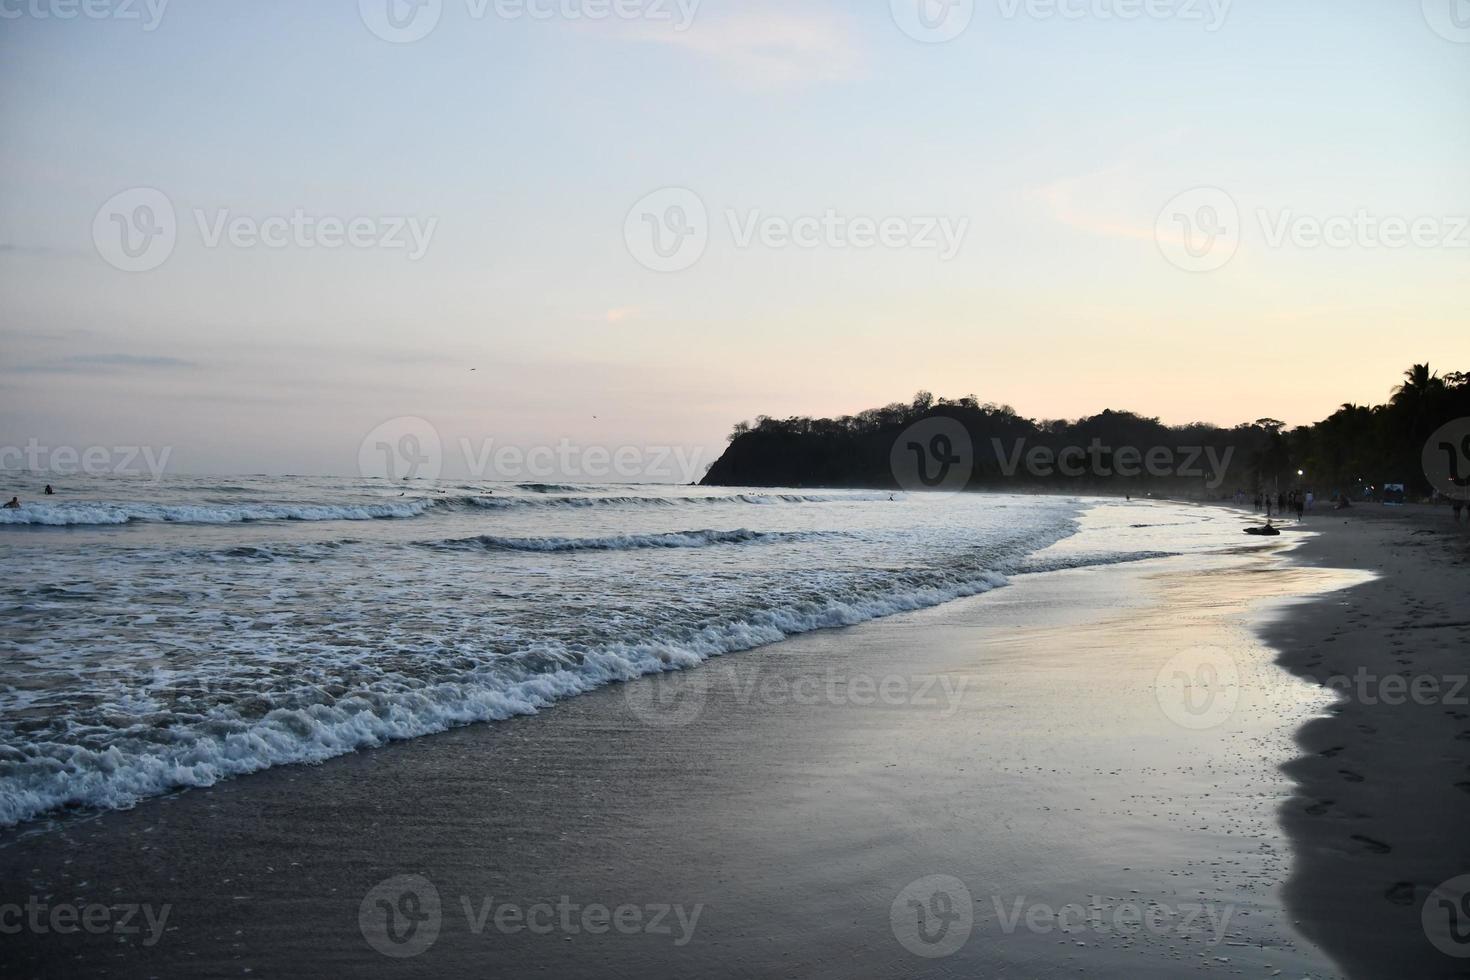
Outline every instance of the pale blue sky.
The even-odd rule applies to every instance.
[[[920,44],[898,28],[887,2],[702,2],[686,32],[650,20],[474,19],[466,0],[446,0],[436,29],[415,43],[389,44],[366,28],[356,0],[171,3],[151,32],[132,20],[17,17],[0,21],[0,290],[0,443],[173,445],[175,467],[198,471],[349,472],[365,433],[394,415],[424,416],[452,440],[702,446],[715,453],[733,421],[756,414],[836,414],[904,398],[920,387],[1008,402],[1031,416],[1078,416],[1111,407],[1228,424],[1265,414],[1305,423],[1347,400],[1377,401],[1411,361],[1469,369],[1470,248],[1273,248],[1255,212],[1446,219],[1470,214],[1470,45],[1437,34],[1418,2],[1236,0],[1217,31],[1177,15],[1209,0],[1157,0],[1176,17],[1102,20],[1111,0],[1073,0],[1080,20],[1006,15],[1011,0],[979,0],[971,27],[948,44]],[[792,218],[833,209],[846,216],[967,219],[962,251],[947,263],[930,250],[736,247],[725,211]],[[397,250],[206,246],[194,214],[224,210],[258,220],[274,215],[438,219],[422,259]],[[1195,274],[1170,265],[1154,238],[1155,218],[1176,194],[1205,184],[1226,190],[1242,210],[1241,250],[1223,269]],[[623,236],[633,203],[665,186],[692,189],[709,209],[709,248],[692,269],[658,274],[639,264]],[[112,268],[93,244],[93,218],[111,196],[135,186],[162,190],[178,213],[178,243],[164,264],[144,273]]]

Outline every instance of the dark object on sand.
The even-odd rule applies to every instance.
[[[1267,525],[1255,527],[1249,527],[1245,529],[1245,533],[1260,536],[1280,536],[1280,531],[1268,523]]]

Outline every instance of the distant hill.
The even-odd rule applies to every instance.
[[[1174,427],[1128,411],[1110,411],[1077,420],[1036,420],[1019,416],[1009,406],[979,403],[973,395],[951,400],[921,392],[910,401],[837,418],[762,418],[735,426],[727,448],[702,481],[705,485],[938,489],[1047,490],[1078,492],[1146,493],[1205,498],[1262,490],[1312,489],[1324,498],[1343,492],[1360,498],[1365,488],[1403,482],[1417,495],[1432,491],[1421,460],[1427,438],[1443,424],[1470,415],[1470,379],[1460,372],[1439,376],[1426,365],[1414,365],[1386,404],[1369,407],[1346,404],[1323,422],[1286,431],[1282,422],[1267,418],[1229,428],[1202,423]]]

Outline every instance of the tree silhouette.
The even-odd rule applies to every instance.
[[[1324,497],[1339,493],[1355,496],[1386,483],[1404,483],[1422,494],[1430,492],[1419,461],[1426,438],[1451,418],[1470,417],[1470,375],[1457,371],[1438,377],[1427,363],[1410,366],[1386,404],[1374,406],[1345,403],[1323,421],[1287,431],[1286,422],[1267,416],[1228,429],[1203,423],[1170,427],[1151,417],[1114,409],[1076,420],[1023,418],[1007,405],[980,401],[973,393],[951,400],[920,390],[912,400],[833,419],[791,418],[783,421],[764,416],[735,427],[726,451],[709,470],[704,482],[715,485],[895,487],[890,453],[899,436],[915,423],[942,417],[958,421],[969,435],[974,455],[971,488],[1159,493],[1199,497],[1229,495],[1238,489],[1275,491],[1297,482],[1297,470],[1305,470],[1304,486]],[[1200,448],[1229,463],[1218,486],[1208,486],[1198,477],[1172,472],[1123,477],[1112,464],[1119,448],[1161,448],[1182,454]],[[1019,445],[1022,452],[1095,446],[1105,448],[1082,474],[1040,473],[1005,465]]]

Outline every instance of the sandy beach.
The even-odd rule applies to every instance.
[[[1287,892],[1288,905],[1304,933],[1361,977],[1462,977],[1470,974],[1470,946],[1463,916],[1454,919],[1441,900],[1462,908],[1470,878],[1437,893],[1442,884],[1470,872],[1470,846],[1463,829],[1470,824],[1470,670],[1466,655],[1470,626],[1464,603],[1470,536],[1452,523],[1448,508],[1360,508],[1316,515],[1306,526],[1324,532],[1310,537],[1295,557],[1312,567],[1373,569],[1378,579],[1293,608],[1265,629],[1265,638],[1284,652],[1279,662],[1298,675],[1340,691],[1339,704],[1299,733],[1302,755],[1286,768],[1300,789],[1281,812],[1297,858]]]
[[[1465,177],[1470,0],[1334,4],[1187,0],[726,0],[362,0],[328,3],[0,0],[7,190],[0,209],[0,978],[566,978],[1470,980],[1470,333],[1470,196]]]
[[[1428,942],[1419,911],[1435,886],[1470,866],[1461,832],[1470,813],[1464,709],[1335,705],[1321,672],[1463,672],[1453,606],[1464,539],[1416,532],[1423,517],[1351,512],[1262,546],[1243,537],[1240,553],[1026,575],[986,595],[721,658],[703,668],[592,692],[539,715],[427,737],[309,767],[286,767],[116,812],[25,827],[0,845],[1,905],[104,907],[113,919],[132,906],[134,930],[34,928],[6,938],[5,975],[298,975],[373,971],[407,976],[711,974],[734,976],[1461,976],[1463,969]]]

